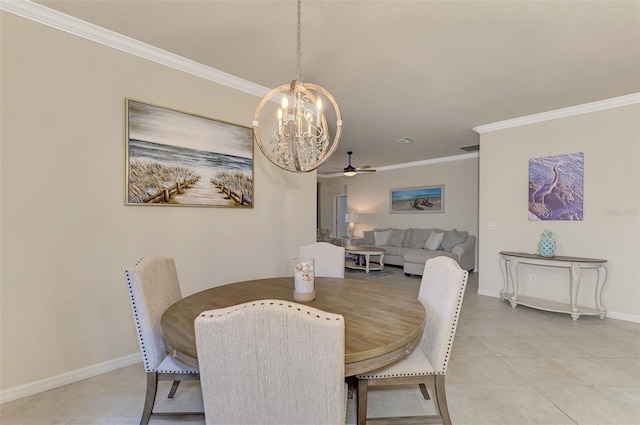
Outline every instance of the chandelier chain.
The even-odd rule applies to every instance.
[[[297,75],[296,79],[299,80],[301,79],[301,0],[298,0],[297,3]]]

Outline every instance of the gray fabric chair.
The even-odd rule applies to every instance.
[[[170,258],[154,256],[150,256],[141,258],[133,268],[126,270],[125,275],[139,343],[147,379],[146,397],[140,424],[147,425],[151,416],[202,416],[204,412],[153,412],[154,405],[159,381],[169,380],[174,381],[168,396],[172,399],[181,380],[199,380],[199,371],[192,368],[174,359],[166,353],[160,325],[161,316],[169,306],[182,298],[174,260]]]
[[[299,248],[299,257],[310,257],[315,259],[315,277],[329,277],[344,278],[345,264],[345,248],[341,247],[325,242],[317,242],[312,244],[303,246]]]
[[[344,317],[292,302],[279,300],[259,300],[225,308],[205,311],[195,319],[196,344],[201,377],[206,425],[257,424],[297,425],[304,424],[344,424],[346,415],[346,395],[344,369],[345,344]]]
[[[418,298],[423,304],[426,310],[427,319],[420,344],[406,357],[386,367],[357,376],[358,382],[358,406],[357,411],[358,425],[365,425],[367,421],[367,389],[372,386],[418,384],[425,399],[430,399],[427,389],[429,385],[438,416],[384,418],[384,423],[441,423],[451,425],[445,392],[445,377],[456,330],[468,276],[468,272],[461,269],[455,260],[447,257],[437,257],[426,261]]]

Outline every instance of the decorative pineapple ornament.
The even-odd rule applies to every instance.
[[[552,237],[553,233],[548,229],[544,229],[542,233],[541,238],[538,245],[538,251],[540,256],[545,257],[551,257],[555,256],[555,243]]]

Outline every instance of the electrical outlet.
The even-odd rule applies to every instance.
[[[490,230],[495,230],[497,229],[497,225],[496,222],[488,222],[487,225],[487,229]]]
[[[530,275],[530,282],[535,282],[537,281],[537,277],[536,274],[532,273]]]

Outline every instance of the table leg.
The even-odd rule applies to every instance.
[[[369,273],[370,255],[371,254],[364,254],[365,260],[365,269],[367,274]]]
[[[383,259],[384,257],[384,253],[382,253],[381,252],[379,261],[380,263],[380,270],[382,271],[384,267]]]
[[[507,261],[504,257],[500,257],[500,269],[503,279],[503,289],[501,293],[500,294],[501,298],[504,298],[504,294],[508,293],[508,282]]]
[[[598,277],[596,289],[596,307],[600,312],[598,315],[600,319],[604,319],[606,315],[606,309],[602,305],[601,299],[601,295],[606,278],[607,274],[606,267],[602,266],[597,269]]]
[[[581,273],[581,269],[579,264],[572,263],[570,269],[570,286],[571,308],[572,312],[571,316],[573,320],[578,320],[580,315],[577,303],[577,299],[580,285]]]
[[[509,267],[508,272],[508,277],[511,281],[513,288],[514,292],[510,302],[512,307],[514,308],[517,306],[517,302],[519,288],[518,275],[518,268],[519,262],[512,260],[508,262]]]

